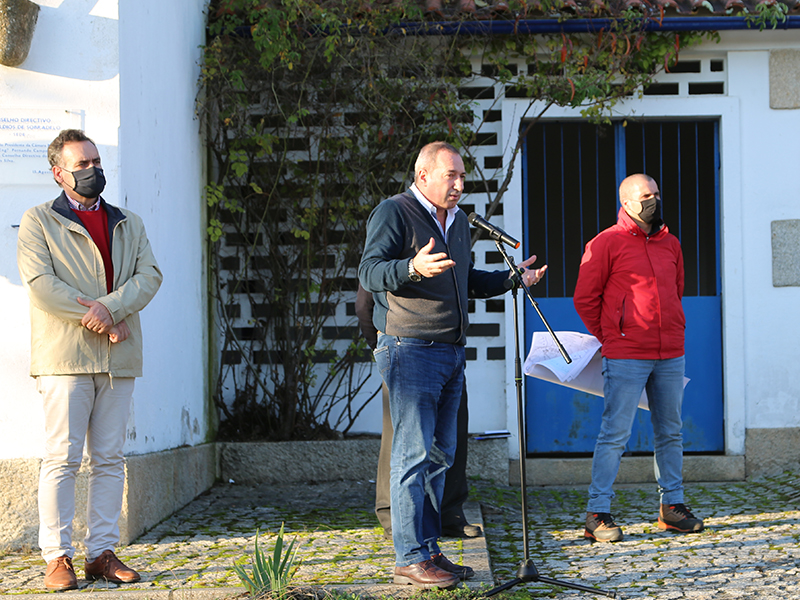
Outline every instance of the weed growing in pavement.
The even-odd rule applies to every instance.
[[[389,595],[370,596],[354,592],[327,589],[323,587],[293,587],[286,590],[282,600],[395,600],[395,596]],[[479,600],[490,588],[486,585],[479,588],[471,589],[465,586],[460,587],[453,590],[417,590],[408,596],[403,596],[408,600]],[[524,590],[505,593],[504,600],[529,600],[530,594]],[[261,594],[251,596],[253,600],[261,600],[274,599],[275,595],[267,591]]]
[[[489,586],[482,586],[479,588],[469,588],[464,585],[451,590],[417,590],[410,598],[413,600],[474,600],[482,597],[490,589]],[[504,595],[505,600],[522,600],[522,597],[515,598],[513,593]],[[529,594],[526,594],[524,598],[529,599]]]
[[[258,543],[259,530],[256,534],[252,571],[252,578],[247,572],[242,564],[236,562],[233,567],[237,575],[246,589],[254,596],[262,594],[267,591],[271,591],[271,596],[280,599],[284,598],[290,581],[296,570],[294,564],[297,552],[295,545],[296,539],[292,540],[284,549],[284,524],[282,524],[273,549],[272,556],[265,555],[261,550]]]

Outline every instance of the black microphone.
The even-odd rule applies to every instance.
[[[498,240],[516,249],[520,246],[520,242],[510,236],[501,229],[493,225],[477,214],[473,212],[468,216],[468,220],[473,226],[481,228],[488,232],[490,237],[495,240]]]

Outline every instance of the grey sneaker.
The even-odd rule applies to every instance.
[[[676,531],[682,533],[688,533],[699,532],[704,529],[704,524],[702,520],[695,517],[687,505],[683,504],[676,504],[672,505],[666,504],[661,504],[658,525],[662,529]]]
[[[621,541],[623,537],[622,529],[615,523],[611,513],[587,513],[584,537],[591,540],[601,542],[614,542]]]

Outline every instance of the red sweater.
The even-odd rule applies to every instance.
[[[99,209],[95,211],[74,211],[86,228],[101,254],[106,278],[106,284],[107,292],[110,293],[113,289],[114,270],[110,252],[110,243],[108,227],[108,217],[105,208],[101,205]]]
[[[612,359],[669,359],[684,355],[685,318],[681,302],[684,286],[684,272],[683,257],[679,241],[664,226],[647,236],[621,208],[617,224],[600,233],[587,244],[582,260],[574,297],[575,308],[589,331],[603,344],[602,355]]]

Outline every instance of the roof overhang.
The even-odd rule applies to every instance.
[[[547,19],[468,21],[412,22],[398,24],[391,29],[414,35],[447,35],[470,34],[498,35],[509,34],[545,34],[595,32],[611,29],[617,20],[610,18],[589,18]],[[677,16],[658,19],[648,19],[643,28],[648,31],[672,31],[676,32],[697,31],[750,30],[758,33],[759,29],[752,18],[736,16]],[[775,30],[800,28],[800,16],[790,15],[782,22],[775,24]],[[773,30],[770,26],[764,30]]]

